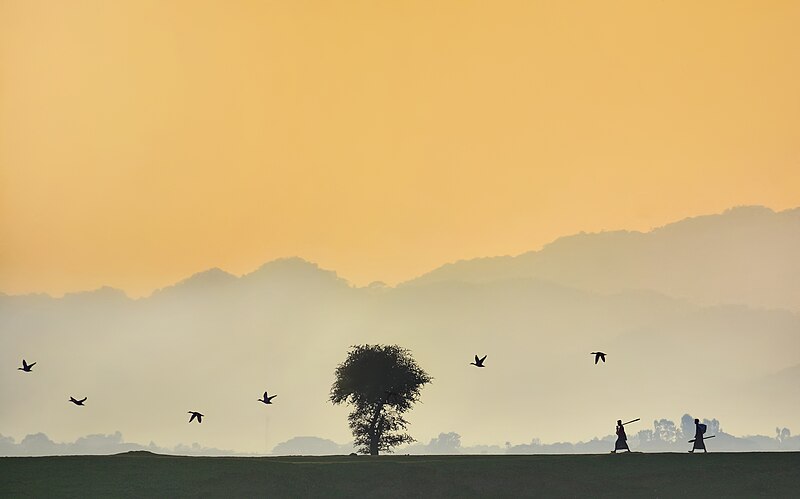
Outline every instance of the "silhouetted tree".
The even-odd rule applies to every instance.
[[[681,425],[681,438],[686,439],[690,439],[694,438],[696,428],[694,422],[694,418],[690,414],[686,413],[681,418],[680,427]]]
[[[335,404],[346,402],[354,407],[348,418],[349,424],[360,452],[378,456],[379,451],[391,451],[392,447],[415,440],[405,432],[408,423],[403,416],[419,399],[422,386],[433,381],[431,377],[419,367],[408,350],[395,345],[363,345],[352,347],[345,361],[337,367],[330,395],[330,401]]]
[[[703,419],[703,424],[707,425],[707,436],[714,435],[721,433],[720,422],[715,418],[711,420]]]
[[[461,446],[460,435],[454,432],[448,433],[441,433],[435,438],[431,439],[431,440],[427,447],[428,452],[432,454],[457,454],[460,450]],[[507,441],[507,448],[509,443]]]
[[[776,439],[779,442],[787,441],[791,436],[791,431],[787,428],[782,428],[776,427]]]
[[[668,419],[654,420],[654,438],[663,442],[674,443],[677,439],[677,430],[674,422]]]
[[[640,444],[648,443],[654,440],[654,434],[653,430],[646,429],[644,430],[640,430],[637,434]]]

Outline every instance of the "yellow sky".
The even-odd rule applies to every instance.
[[[780,210],[800,204],[800,2],[548,1],[143,1],[70,1],[0,0],[0,292],[62,292],[112,285],[137,296],[212,266],[243,274],[274,258],[297,255],[316,262],[357,284],[403,281],[454,259],[524,252],[572,232],[610,229],[645,229],[692,215],[717,212],[739,204],[762,204]]]

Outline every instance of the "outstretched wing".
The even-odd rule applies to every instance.
[[[24,358],[22,361],[22,363],[23,369],[27,369],[28,367],[27,363],[26,362]]]
[[[480,359],[479,359],[478,355],[475,355],[474,360],[475,358],[475,364],[479,364],[480,363]]]
[[[268,393],[266,390],[263,395],[263,397],[264,401],[268,401],[269,400]]]
[[[265,398],[268,402],[275,398],[276,397],[278,396],[276,395],[274,395],[267,398],[265,392]]]
[[[191,413],[191,416],[189,422],[191,423],[197,416],[197,414],[195,413]]]
[[[81,403],[82,403],[86,401],[87,399],[87,397],[82,398],[84,399],[77,401]]]
[[[485,355],[480,359],[479,359],[478,363],[484,363],[482,362],[486,359],[487,355]],[[477,355],[476,358],[477,360]]]
[[[34,362],[32,363],[27,366],[28,368],[32,368],[35,364],[36,366],[36,362]]]

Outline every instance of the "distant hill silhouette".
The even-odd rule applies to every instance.
[[[162,454],[158,454],[150,451],[140,450],[133,450],[131,451],[122,452],[118,453],[112,455],[114,456],[127,457],[146,457],[144,458],[153,457],[162,457],[166,455]]]
[[[446,281],[485,282],[507,279],[531,278],[547,280],[567,286],[604,293],[635,289],[652,290],[677,298],[684,298],[700,304],[743,304],[756,307],[783,308],[800,311],[800,236],[800,208],[777,212],[758,206],[732,208],[722,214],[690,218],[658,228],[646,233],[619,231],[575,235],[561,238],[538,250],[515,256],[478,258],[445,265],[404,284],[415,285]]]
[[[16,443],[13,438],[0,435],[0,456],[37,456],[60,455],[109,455],[121,457],[152,458],[181,455],[220,456],[243,455],[234,451],[204,447],[196,443],[190,445],[180,444],[170,447],[159,447],[152,441],[147,445],[129,442],[124,440],[121,432],[117,431],[111,434],[94,434],[82,436],[71,442],[54,442],[44,433],[29,434]]]
[[[338,444],[331,440],[310,436],[299,436],[280,443],[273,448],[271,453],[277,455],[347,455],[355,450],[352,444]]]
[[[163,292],[171,290],[182,290],[205,289],[212,287],[224,286],[236,282],[238,278],[234,275],[226,272],[218,268],[214,268],[195,274],[183,280],[172,286],[158,291]]]
[[[798,265],[796,246],[798,209],[780,213],[746,207],[720,215],[687,220],[643,235],[613,233],[568,237],[540,251],[553,266],[544,265],[534,254],[498,259],[499,267],[468,262],[457,263],[403,286],[353,287],[332,272],[298,258],[275,260],[240,278],[218,270],[206,271],[136,301],[111,288],[52,299],[46,295],[0,296],[0,363],[15,374],[22,356],[37,360],[35,377],[0,376],[0,391],[16,401],[0,405],[4,433],[18,438],[35,432],[91,434],[111,422],[134,441],[176,443],[197,440],[196,425],[165,423],[164,414],[184,414],[188,406],[202,401],[204,413],[213,414],[214,430],[202,433],[202,446],[264,454],[296,435],[317,434],[341,442],[350,439],[345,412],[327,403],[333,372],[351,344],[403,343],[436,379],[413,416],[413,436],[424,442],[445,429],[459,433],[467,446],[480,442],[529,441],[534,435],[546,441],[578,441],[613,432],[614,422],[626,413],[644,418],[704,407],[741,434],[762,432],[791,424],[800,407],[797,347],[800,316],[789,299],[800,281],[792,277]],[[29,411],[53,394],[74,391],[75,379],[91,397],[92,407],[63,430],[47,410]],[[278,386],[287,397],[269,411],[244,409],[265,386]],[[466,363],[478,352],[490,355],[492,369],[475,369]],[[716,279],[696,261],[742,274]],[[602,370],[596,369],[588,352],[598,348],[610,355]],[[682,294],[667,286],[680,284],[681,275],[691,281]],[[727,246],[732,248],[715,263],[710,255]],[[662,269],[647,248],[666,257]],[[735,247],[740,241],[762,241],[745,249]],[[752,276],[753,290],[739,286]],[[689,269],[700,273],[710,282],[689,275]],[[474,405],[476,392],[481,396],[480,408]],[[774,272],[771,282],[760,274]]]

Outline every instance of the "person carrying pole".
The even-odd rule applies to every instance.
[[[699,418],[694,420],[696,428],[695,436],[693,440],[693,448],[687,452],[692,453],[698,449],[702,449],[706,454],[707,450],[704,443],[704,435],[707,429],[706,425],[699,422]]]
[[[631,452],[631,451],[627,443],[627,436],[624,427],[625,424],[631,423],[640,420],[636,419],[631,421],[624,423],[620,420],[617,421],[616,431],[617,439],[615,443],[615,448],[611,453],[615,453],[619,450],[624,450],[627,452]]]

